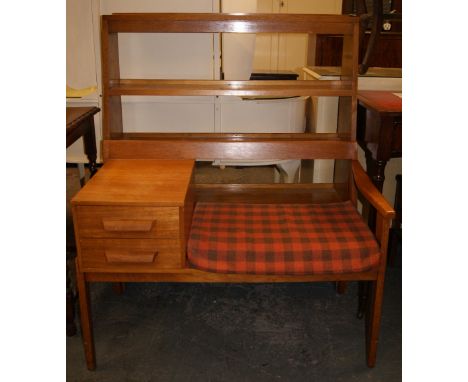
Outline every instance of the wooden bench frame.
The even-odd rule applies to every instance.
[[[170,282],[255,282],[358,281],[370,284],[370,296],[366,314],[367,365],[372,368],[375,364],[383,294],[389,226],[395,213],[367,176],[357,160],[356,128],[359,22],[357,17],[336,15],[204,14],[116,14],[102,17],[101,34],[103,92],[103,154],[105,163],[113,159],[253,159],[335,159],[334,183],[327,184],[217,185],[192,185],[193,201],[228,201],[248,203],[268,202],[311,203],[351,200],[356,205],[358,192],[377,210],[375,237],[381,248],[381,261],[376,269],[358,273],[303,275],[255,275],[210,273],[186,267],[176,271],[139,273],[125,272],[87,272],[80,269],[80,249],[77,258],[77,283],[80,297],[81,319],[87,366],[90,370],[96,368],[87,283],[100,281],[117,282],[141,281]],[[119,67],[118,33],[251,33],[264,32],[325,33],[344,34],[342,77],[339,81],[216,81],[121,79]],[[340,109],[336,134],[189,134],[126,133],[123,129],[121,95],[178,95],[295,96],[340,96]]]

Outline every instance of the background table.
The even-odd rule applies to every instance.
[[[81,137],[83,136],[84,150],[89,162],[89,169],[92,177],[96,171],[96,160],[97,154],[94,121],[94,115],[101,110],[97,107],[66,107],[66,147],[68,147]]]
[[[358,102],[357,139],[358,143],[365,153],[367,168],[367,172],[378,189],[382,191],[385,178],[385,168],[388,161],[392,158],[402,157],[402,98],[396,93],[388,91],[376,91],[360,90],[358,93]],[[375,223],[375,210],[369,209],[369,225],[373,226]]]
[[[94,121],[94,115],[101,110],[96,107],[66,107],[66,147],[68,147],[81,137],[83,136],[84,150],[89,162],[89,166],[91,177],[96,171],[96,160],[97,154]],[[73,336],[76,332],[76,326],[74,322],[74,295],[71,283],[70,271],[67,261],[66,278],[66,314],[67,320],[66,331],[68,336]],[[79,180],[82,186],[84,183],[84,178]]]

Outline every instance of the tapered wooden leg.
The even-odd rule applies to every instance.
[[[365,315],[368,304],[369,288],[369,282],[367,281],[359,281],[358,284],[358,306],[357,317],[358,319],[362,319]]]
[[[370,282],[370,299],[366,319],[366,341],[367,363],[368,367],[373,368],[376,362],[377,347],[380,329],[383,296],[384,274],[381,274],[376,281]]]
[[[337,282],[336,283],[336,291],[338,294],[342,294],[346,293],[347,287],[347,282],[345,281],[339,281]]]
[[[74,321],[75,313],[75,306],[74,308],[75,301],[75,297],[72,289],[70,275],[70,271],[67,262],[66,267],[66,332],[67,336],[74,336],[76,333],[76,326]]]
[[[84,348],[86,361],[88,370],[95,370],[96,366],[95,357],[94,341],[93,337],[92,322],[90,307],[89,291],[84,276],[79,267],[78,260],[76,258],[76,277],[79,301],[80,309],[81,329]]]
[[[121,282],[116,282],[112,284],[112,288],[115,294],[120,295],[122,295],[125,291],[125,283]]]

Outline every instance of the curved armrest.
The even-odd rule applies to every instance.
[[[360,164],[357,160],[352,160],[352,171],[355,183],[357,188],[365,198],[377,211],[382,217],[392,219],[394,218],[396,214],[393,208],[382,195],[371,181],[369,177]]]

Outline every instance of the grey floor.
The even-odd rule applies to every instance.
[[[212,284],[128,283],[124,295],[116,295],[108,283],[91,284],[91,299],[97,362],[97,369],[91,372],[86,369],[78,319],[78,334],[67,338],[67,381],[339,381],[401,381],[402,356],[401,293],[401,267],[388,268],[377,364],[374,369],[368,369],[365,363],[364,322],[356,318],[357,298],[357,284],[351,282],[345,295],[337,295],[331,283],[268,284],[251,285],[241,284]],[[79,187],[76,168],[67,168],[67,201]],[[232,169],[228,176],[235,177],[236,170]],[[68,229],[69,239],[73,236]]]

